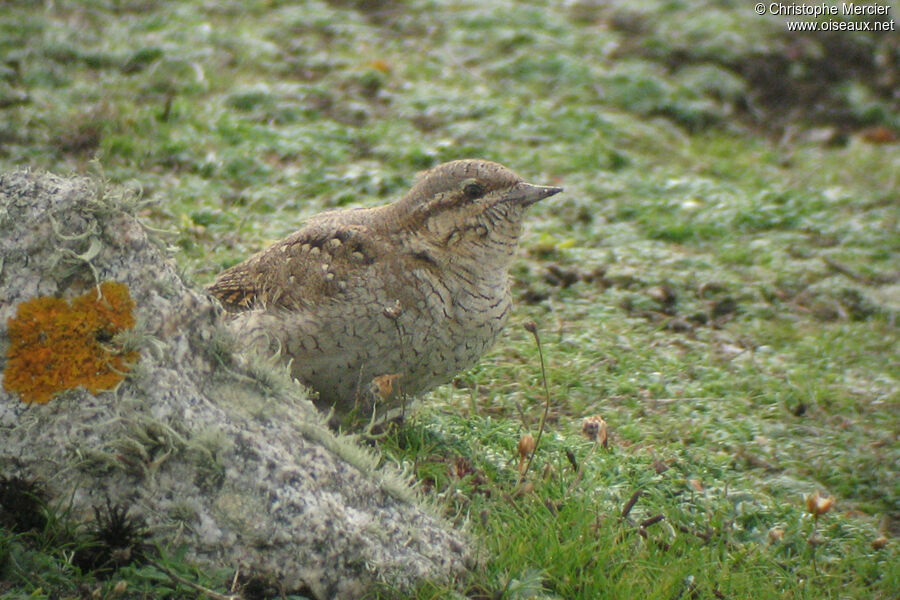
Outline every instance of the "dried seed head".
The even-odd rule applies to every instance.
[[[831,496],[822,496],[818,490],[806,498],[807,509],[809,513],[817,517],[818,517],[828,512],[835,505],[835,498]]]
[[[525,434],[521,436],[518,446],[518,451],[521,458],[526,458],[534,451],[536,444],[534,437],[529,434]]]
[[[378,376],[373,378],[371,384],[371,388],[372,392],[383,400],[386,400],[390,398],[394,395],[396,386],[394,382],[401,377],[399,373]]]
[[[871,544],[872,548],[876,550],[880,550],[886,547],[888,543],[888,539],[885,535],[881,535],[873,540]]]
[[[581,433],[589,440],[598,442],[606,448],[607,442],[607,424],[600,416],[596,415],[584,418]]]

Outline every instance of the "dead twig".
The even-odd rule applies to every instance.
[[[693,535],[701,539],[706,543],[710,542],[713,536],[712,532],[708,530],[704,532],[697,531],[690,528],[682,524],[677,524],[677,529],[682,532],[688,534]]]
[[[646,540],[649,539],[647,528],[664,520],[665,516],[661,513],[648,518],[636,523],[631,519],[628,516],[636,504],[642,494],[642,490],[638,489],[632,495],[626,503],[622,510],[621,519],[635,531],[642,538]],[[655,541],[664,551],[669,551],[669,545],[661,541]]]
[[[638,525],[642,528],[648,527],[665,519],[665,516],[662,514],[658,514],[654,516],[644,520]]]
[[[576,457],[574,453],[570,448],[565,451],[567,459],[575,472],[579,472],[579,464]]]
[[[868,285],[877,285],[891,283],[900,278],[899,274],[889,275],[866,276],[856,272],[844,264],[840,263],[829,257],[823,255],[822,260],[832,269],[855,281]]]
[[[633,494],[623,508],[621,516],[622,519],[626,519],[636,503],[642,494],[642,490],[638,489]]]

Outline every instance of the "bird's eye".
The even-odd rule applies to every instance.
[[[469,200],[473,200],[479,198],[484,194],[485,190],[484,186],[481,184],[476,182],[472,182],[465,185],[463,189],[465,195]]]

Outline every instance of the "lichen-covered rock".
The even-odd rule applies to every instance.
[[[108,501],[131,507],[162,545],[186,547],[190,558],[202,563],[246,569],[280,579],[286,590],[310,590],[319,598],[356,597],[376,580],[403,589],[426,579],[444,579],[464,569],[469,556],[464,538],[421,507],[399,474],[375,467],[376,459],[348,438],[333,435],[297,383],[281,367],[262,358],[234,353],[239,343],[221,324],[221,309],[200,290],[185,285],[163,256],[163,249],[133,216],[138,200],[128,193],[112,194],[96,181],[17,172],[0,176],[0,420],[0,476],[37,480],[52,498],[71,500],[73,516],[88,520]]]

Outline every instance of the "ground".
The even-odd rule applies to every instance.
[[[0,18],[0,170],[24,167],[100,175],[153,201],[143,217],[165,233],[184,276],[200,284],[329,206],[374,206],[399,197],[420,169],[454,158],[479,157],[500,161],[533,182],[565,186],[566,192],[533,209],[513,274],[517,309],[504,335],[481,365],[422,400],[402,427],[376,442],[386,460],[406,464],[439,510],[466,527],[485,548],[483,565],[456,588],[465,597],[656,598],[895,598],[900,590],[896,535],[900,529],[897,315],[900,310],[900,99],[900,39],[894,32],[790,32],[786,20],[737,2],[367,2],[93,2],[7,3]],[[127,566],[105,581],[66,565],[65,550],[0,533],[0,587],[7,595],[145,597],[191,594],[149,566]],[[537,435],[546,400],[535,340],[523,325],[535,321],[546,361],[549,414],[525,486],[519,483],[517,445],[525,432]],[[609,423],[609,448],[597,447],[581,434],[582,420],[595,414]],[[220,574],[195,574],[172,553],[169,564],[221,592],[231,585]],[[836,497],[835,508],[815,517],[805,499],[816,491]],[[426,587],[416,597],[445,597],[450,591]],[[260,584],[254,590],[262,598],[278,592]],[[891,7],[881,21],[898,19],[899,6]]]

